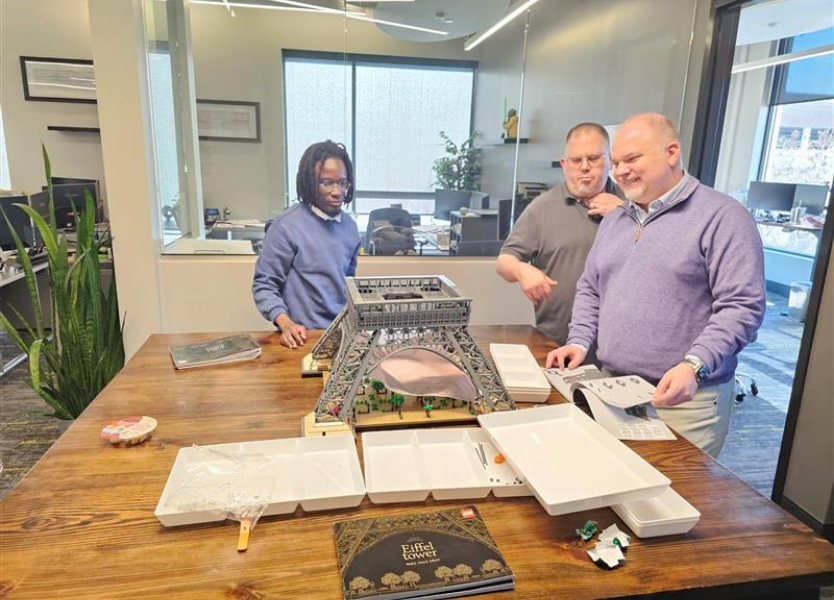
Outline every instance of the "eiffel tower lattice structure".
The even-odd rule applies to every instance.
[[[346,279],[348,303],[312,349],[312,358],[317,361],[328,359],[332,361],[330,375],[317,402],[315,413],[315,423],[342,421],[346,423],[353,423],[353,401],[365,378],[385,359],[402,350],[416,348],[432,351],[449,360],[471,379],[477,393],[473,406],[476,411],[487,412],[516,409],[515,405],[492,363],[475,342],[468,329],[471,299],[460,296],[453,282],[443,276],[355,277]]]

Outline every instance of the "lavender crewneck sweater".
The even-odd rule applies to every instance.
[[[342,212],[340,221],[326,220],[314,214],[308,205],[300,203],[287,209],[267,223],[262,253],[256,263],[252,291],[257,308],[270,323],[281,313],[287,313],[292,320],[310,329],[323,329],[329,326],[346,303],[345,277],[355,275],[360,240],[356,224],[347,213]]]
[[[703,185],[688,174],[678,193],[666,200],[661,210],[648,216],[641,227],[633,206],[626,206],[608,215],[602,222],[578,286],[574,302],[568,342],[590,347],[596,339],[598,346],[597,358],[603,367],[617,374],[637,374],[655,382],[689,353],[701,358],[710,374],[705,384],[724,383],[733,376],[737,363],[736,355],[751,341],[762,322],[765,309],[764,263],[762,242],[752,215],[734,199]]]

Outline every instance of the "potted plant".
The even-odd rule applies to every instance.
[[[66,236],[57,232],[49,158],[44,146],[43,155],[50,200],[49,205],[50,219],[48,223],[40,214],[27,205],[20,205],[30,216],[42,237],[47,255],[51,323],[45,323],[32,263],[18,236],[13,233],[20,263],[27,285],[34,315],[34,323],[27,321],[20,312],[13,309],[15,323],[5,311],[0,311],[0,325],[29,359],[29,384],[54,411],[54,416],[65,419],[75,419],[124,366],[123,323],[120,318],[114,277],[106,293],[102,290],[99,253],[110,244],[109,234],[96,237],[94,199],[86,192],[86,210],[75,217],[77,238],[75,255],[70,258]]]
[[[470,192],[479,190],[479,180],[481,171],[480,160],[481,149],[474,147],[474,139],[480,135],[476,130],[467,139],[458,145],[449,136],[445,131],[440,131],[440,137],[444,142],[446,155],[436,159],[432,167],[435,185],[440,186],[435,191],[436,207],[469,207]],[[449,219],[445,215],[441,218]]]

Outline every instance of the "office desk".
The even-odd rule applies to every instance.
[[[265,346],[261,359],[205,369],[174,371],[167,345],[207,339],[207,335],[153,335],[116,378],[0,505],[0,572],[0,597],[12,599],[82,598],[86,600],[151,599],[337,599],[341,598],[332,524],[338,520],[463,505],[462,501],[372,505],[366,498],[359,508],[263,518],[254,528],[247,553],[236,553],[237,524],[228,522],[165,529],[152,515],[179,448],[193,445],[299,436],[300,418],[313,409],[322,381],[298,376],[302,352],[280,348],[276,334],[252,334]],[[516,591],[492,594],[483,598],[552,599],[632,598],[645,597],[722,599],[781,593],[785,599],[811,598],[815,587],[834,583],[834,547],[684,440],[672,442],[636,442],[628,444],[673,480],[673,487],[702,512],[701,520],[689,534],[641,540],[634,538],[623,567],[607,572],[590,562],[574,530],[591,518],[606,526],[619,520],[608,507],[560,517],[549,517],[534,498],[505,499],[485,498],[475,502],[516,576]],[[102,426],[114,418],[136,414],[154,415],[160,423],[152,438],[138,447],[112,447],[98,437]],[[551,345],[527,326],[471,328],[482,345],[487,341],[528,344],[540,359]],[[549,402],[561,401],[554,391]]]
[[[413,228],[416,234],[422,237],[426,243],[435,248],[442,254],[448,254],[450,249],[450,230],[448,226],[430,225],[420,225]]]
[[[265,223],[255,224],[240,224],[218,223],[206,232],[206,239],[213,239],[240,240],[262,240],[265,235]]]

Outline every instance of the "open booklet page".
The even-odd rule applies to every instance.
[[[615,377],[607,376],[593,365],[584,365],[574,369],[543,369],[544,374],[553,387],[568,400],[572,402],[577,398],[586,400],[595,420],[618,439],[625,440],[675,440],[675,436],[668,427],[659,417],[654,407],[650,403],[656,388],[640,377],[635,375]]]

